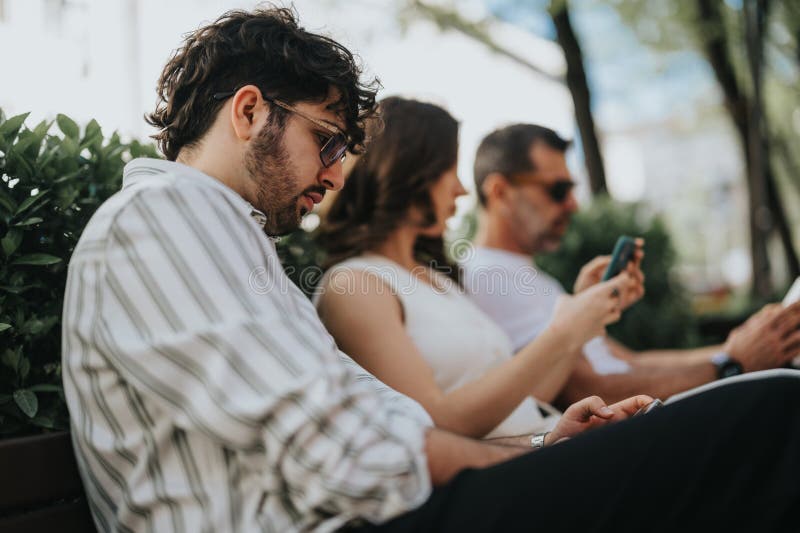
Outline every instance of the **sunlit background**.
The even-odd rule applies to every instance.
[[[711,65],[683,29],[679,2],[609,1],[578,0],[570,2],[572,22],[583,52],[608,191],[615,200],[643,202],[650,212],[664,215],[680,257],[677,273],[696,295],[747,292],[752,282],[748,195],[743,152]],[[566,63],[544,0],[463,0],[458,2],[394,0],[294,1],[304,27],[330,35],[358,53],[369,74],[381,78],[383,96],[397,94],[425,99],[445,106],[461,123],[460,178],[472,190],[472,159],[479,140],[492,129],[513,122],[539,122],[578,142],[570,154],[570,165],[579,184],[578,198],[588,204],[591,195],[570,91],[565,81]],[[0,0],[0,48],[3,52],[3,77],[0,104],[7,116],[32,111],[31,122],[64,113],[83,123],[96,118],[107,133],[116,129],[126,137],[144,139],[152,132],[142,118],[155,102],[154,84],[171,51],[181,44],[182,35],[232,8],[251,8],[257,3],[211,0]],[[798,57],[786,51],[796,46],[796,29],[789,22],[776,24],[764,52],[781,83],[767,80],[764,93],[787,152],[776,181],[797,249],[800,219],[795,151],[800,114],[797,95]],[[789,282],[791,274],[776,236],[767,243],[772,257],[770,278],[776,290]],[[463,199],[454,225],[475,206],[473,196]],[[724,7],[733,12],[742,4],[729,0]],[[789,7],[772,18],[785,16]]]

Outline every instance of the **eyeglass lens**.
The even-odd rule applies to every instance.
[[[344,155],[347,148],[347,139],[343,134],[337,133],[330,137],[323,146],[320,151],[320,159],[325,167],[329,167],[339,160],[341,160]]]
[[[567,197],[574,186],[574,182],[567,180],[560,180],[551,185],[548,190],[550,197],[556,202],[562,203]]]

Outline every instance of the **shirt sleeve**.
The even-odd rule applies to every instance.
[[[423,503],[431,490],[424,449],[425,433],[431,421],[416,403],[393,391],[382,390],[340,360],[340,354],[311,307],[283,273],[271,244],[252,220],[229,204],[232,200],[209,188],[167,186],[140,190],[111,223],[104,256],[105,267],[98,285],[99,311],[92,330],[95,343],[134,390],[157,405],[181,429],[200,432],[227,449],[263,453],[263,483],[266,490],[279,491],[298,515],[325,512],[380,522]]]

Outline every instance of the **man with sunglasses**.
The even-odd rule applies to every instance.
[[[516,124],[497,130],[485,137],[478,148],[474,165],[474,175],[481,211],[475,250],[464,263],[466,288],[476,303],[508,333],[516,350],[538,336],[548,323],[557,300],[565,291],[556,280],[535,267],[533,260],[537,254],[551,252],[558,248],[578,205],[572,191],[574,185],[564,156],[570,144],[551,129],[531,124]],[[639,393],[663,398],[711,381],[745,372],[784,366],[800,349],[800,335],[793,333],[800,324],[800,305],[784,309],[776,306],[768,306],[731,334],[725,344],[690,350],[663,350],[637,353],[609,337],[595,338],[584,346],[582,352],[568,354],[537,383],[536,394],[542,400],[568,404],[580,398],[595,394],[613,401]],[[626,309],[643,295],[643,276],[638,266],[643,255],[640,249],[627,268],[628,288],[620,296],[620,305]],[[575,286],[576,292],[598,282],[611,258],[604,256],[591,261],[582,269]]]
[[[702,462],[708,475],[696,477],[696,461],[679,461],[664,473],[659,458],[674,430],[669,416],[692,421],[669,451],[681,457],[720,406],[787,401],[775,408],[779,416],[800,418],[800,380],[778,379],[708,396],[709,409],[677,405],[581,439],[550,448],[551,442],[630,416],[651,398],[641,396],[611,407],[591,397],[563,416],[569,425],[524,447],[491,445],[433,428],[420,404],[387,388],[346,360],[320,322],[312,305],[282,271],[271,236],[293,229],[325,192],[341,188],[344,148],[361,151],[365,122],[374,112],[374,89],[360,82],[360,71],[349,52],[333,40],[300,29],[290,9],[233,11],[192,33],[167,64],[159,83],[160,104],[149,117],[166,160],[133,160],[125,167],[122,190],[101,206],[85,229],[70,261],[63,315],[63,379],[77,458],[95,522],[99,531],[388,531],[577,531],[612,524],[616,531],[640,531],[638,519],[660,507],[667,490],[690,482],[701,495],[713,493],[720,480],[742,490],[756,485],[776,514],[795,508],[799,499],[800,424],[772,429],[767,424],[740,439],[736,421],[716,423],[719,456],[730,456],[744,442],[759,471],[732,468],[725,462]],[[663,521],[667,528],[687,521],[710,523],[720,507],[711,504],[699,510],[688,508]],[[738,523],[769,530],[756,515],[738,507],[718,524]],[[630,460],[627,484],[606,492],[597,484],[622,468]],[[659,441],[644,448],[633,437],[642,427]],[[656,477],[664,490],[636,490]],[[778,446],[766,447],[765,432],[780,439]],[[572,507],[591,513],[563,512]]]

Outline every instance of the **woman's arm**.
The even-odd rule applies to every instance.
[[[576,349],[574,335],[556,324],[544,332],[522,353],[489,371],[481,378],[447,393],[437,386],[433,372],[405,330],[402,308],[398,300],[374,273],[347,269],[338,272],[329,278],[318,306],[320,317],[336,340],[340,348],[368,371],[393,388],[417,400],[429,413],[437,426],[466,436],[481,437],[487,434],[511,413],[530,393],[532,384],[551,366],[557,362],[565,348]]]

